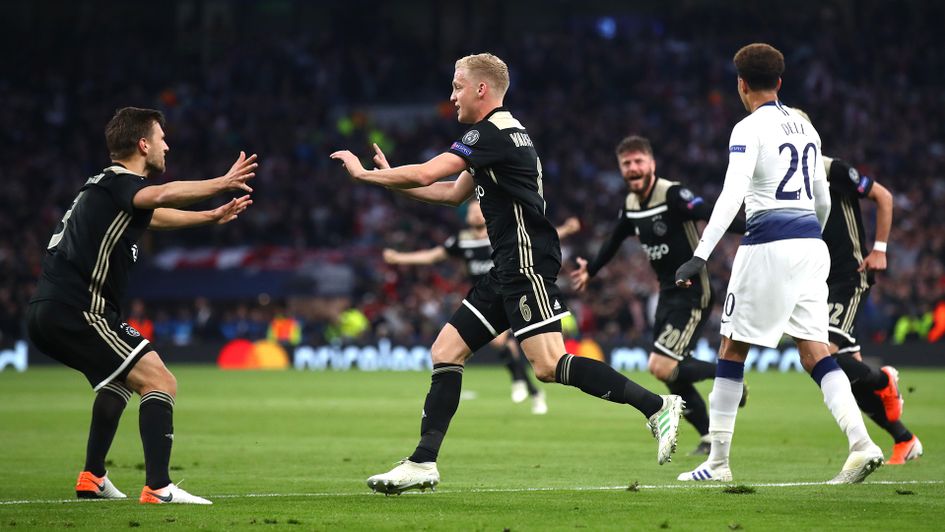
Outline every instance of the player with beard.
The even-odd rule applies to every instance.
[[[441,245],[428,249],[406,252],[389,249],[383,250],[383,257],[386,263],[396,265],[432,265],[443,261],[451,257],[464,260],[469,278],[473,286],[485,277],[494,265],[492,259],[492,247],[489,241],[484,218],[478,201],[470,201],[467,206],[466,220],[468,228],[450,237]],[[511,397],[513,402],[520,403],[530,396],[532,400],[532,413],[538,415],[546,414],[548,410],[545,394],[529,378],[524,360],[519,351],[517,343],[506,330],[490,342],[490,346],[498,352],[510,373],[512,381]],[[575,216],[556,228],[559,238],[563,238],[580,230],[580,222]],[[375,144],[375,162],[378,168],[390,168],[381,149]]]
[[[713,295],[707,272],[703,271],[693,282],[694,290],[675,286],[676,269],[689,259],[698,244],[696,221],[709,219],[713,207],[679,183],[656,177],[654,154],[649,140],[639,136],[628,136],[616,146],[616,155],[621,174],[629,190],[616,227],[590,263],[582,257],[577,258],[579,267],[570,274],[576,291],[584,291],[590,281],[614,256],[625,239],[633,235],[638,236],[660,283],[660,292],[653,330],[653,340],[648,366],[650,373],[666,384],[671,393],[681,396],[687,405],[682,414],[700,434],[700,444],[689,454],[706,455],[710,450],[709,420],[705,402],[693,383],[715,377],[716,364],[695,359],[691,354],[711,313]],[[728,230],[744,234],[744,222],[736,219]],[[746,391],[739,406],[744,406]]]
[[[560,320],[570,314],[555,282],[561,265],[560,245],[555,229],[546,216],[541,163],[528,131],[502,104],[509,82],[508,66],[493,54],[478,54],[459,59],[455,65],[451,102],[456,106],[458,121],[470,127],[449,149],[424,163],[368,171],[351,151],[337,151],[330,156],[340,161],[354,180],[398,189],[417,200],[456,206],[466,201],[475,192],[482,208],[495,264],[485,279],[475,285],[432,345],[433,376],[423,409],[420,440],[414,452],[391,471],[368,478],[368,487],[388,494],[437,486],[440,479],[436,460],[450,422],[458,408],[464,364],[471,354],[510,327],[539,380],[573,386],[592,396],[635,408],[647,418],[651,433],[658,441],[658,463],[665,463],[673,452],[683,403],[679,396],[657,396],[600,361],[568,354],[565,349]],[[458,174],[453,182],[439,181]]]
[[[160,111],[129,107],[118,110],[106,126],[105,135],[112,164],[87,180],[57,226],[47,246],[36,291],[27,310],[27,328],[30,339],[45,354],[83,373],[95,391],[84,471],[79,474],[75,490],[79,498],[126,499],[107,476],[105,460],[123,412],[133,392],[140,394],[139,429],[144,451],[146,482],[139,499],[141,503],[212,504],[206,499],[192,495],[170,482],[169,463],[174,434],[173,413],[177,389],[177,382],[149,341],[123,320],[122,302],[125,296],[129,272],[139,256],[137,242],[145,230],[169,230],[211,224],[224,224],[233,220],[253,202],[246,194],[210,211],[186,211],[179,208],[231,191],[253,192],[247,183],[254,175],[256,156],[241,155],[224,176],[200,181],[176,181],[154,186],[146,181],[163,173],[168,146],[165,140],[163,115]]]

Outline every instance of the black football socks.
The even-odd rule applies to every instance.
[[[433,367],[430,389],[425,400],[420,430],[421,434],[419,443],[409,460],[416,463],[435,462],[441,445],[451,420],[458,408],[462,383],[463,365],[444,363],[436,363]]]
[[[84,470],[90,472],[97,477],[103,477],[106,473],[105,460],[117,430],[121,416],[132,394],[131,390],[119,383],[112,382],[103,387],[96,395],[92,410],[92,416],[87,444],[86,459]]]
[[[173,440],[173,417],[174,397],[164,392],[155,390],[144,394],[141,398],[139,410],[139,429],[145,456],[146,484],[149,488],[155,490],[163,488],[171,482],[169,475],[169,462]]]
[[[663,407],[663,398],[642,387],[615,370],[610,366],[599,361],[588,358],[565,354],[558,362],[555,374],[556,382],[578,388],[587,394],[613,402],[632,405],[649,418]]]

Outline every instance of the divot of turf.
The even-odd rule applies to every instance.
[[[741,485],[731,485],[733,486],[728,486],[723,489],[723,493],[734,494],[753,494],[756,492],[755,488],[749,486]]]
[[[640,491],[640,487],[639,489],[640,484],[638,481],[634,481],[630,483],[626,489],[626,491],[635,492],[636,492]]]
[[[917,494],[914,491],[905,489],[896,489],[896,493],[899,495],[913,495]]]

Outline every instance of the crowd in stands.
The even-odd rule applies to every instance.
[[[255,24],[242,21],[268,5],[236,3],[213,16],[190,13],[183,3],[169,3],[165,14],[137,13],[129,6],[104,11],[65,3],[61,15],[25,4],[16,11],[22,22],[6,32],[2,68],[11,75],[0,80],[0,259],[0,342],[17,338],[49,236],[84,180],[108,164],[101,131],[116,108],[128,105],[160,108],[168,116],[168,170],[158,181],[212,177],[224,173],[241,149],[261,155],[253,206],[233,224],[187,231],[151,233],[140,243],[142,262],[168,246],[282,246],[294,249],[329,249],[357,274],[354,289],[344,297],[307,296],[281,301],[208,301],[196,293],[186,301],[147,301],[128,306],[134,318],[150,320],[155,338],[170,343],[237,337],[264,338],[274,317],[289,313],[299,321],[299,341],[322,342],[390,336],[405,342],[429,343],[468,288],[460,265],[450,262],[429,268],[386,266],[381,259],[381,248],[420,249],[440,244],[463,224],[462,210],[419,204],[388,191],[351,183],[327,154],[344,147],[369,158],[371,142],[379,142],[393,164],[422,161],[444,150],[463,132],[448,101],[454,59],[471,52],[493,51],[511,65],[512,85],[505,103],[526,126],[541,156],[549,216],[555,224],[578,215],[585,229],[564,243],[563,287],[576,256],[591,257],[611,229],[625,193],[612,150],[621,137],[636,132],[652,139],[659,176],[681,181],[711,202],[719,193],[727,161],[727,141],[732,127],[745,113],[737,97],[731,58],[740,45],[763,39],[785,51],[787,65],[781,99],[808,112],[822,137],[824,154],[847,160],[888,187],[895,195],[894,225],[888,252],[889,270],[880,275],[859,324],[861,334],[877,341],[940,340],[945,320],[945,85],[945,36],[938,26],[945,12],[941,4],[916,2],[890,8],[883,2],[835,2],[798,7],[761,1],[755,8],[718,10],[710,1],[643,13],[615,12],[612,18],[566,16],[553,9],[536,15],[543,23],[513,30],[515,19],[496,24],[475,10],[449,39],[401,27],[396,18],[366,21],[351,5],[332,10],[330,23],[309,24],[291,11],[306,3],[286,2],[290,13],[256,13]],[[658,285],[638,244],[629,240],[583,295],[569,297],[582,332],[606,343],[646,340]],[[716,293],[723,294],[738,238],[729,235],[709,263]],[[874,210],[863,202],[869,228]],[[716,321],[705,332],[715,342]]]

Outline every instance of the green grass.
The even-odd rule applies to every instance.
[[[637,411],[588,397],[573,389],[546,384],[550,414],[531,416],[528,404],[512,404],[504,370],[472,366],[464,377],[465,398],[440,455],[441,489],[390,497],[370,493],[363,480],[410,453],[417,440],[419,414],[430,377],[426,373],[224,372],[205,367],[173,366],[179,382],[172,477],[193,493],[215,499],[213,507],[141,506],[135,501],[143,483],[143,461],[137,431],[136,401],[126,412],[110,456],[110,478],[133,499],[128,501],[56,502],[73,498],[73,484],[83,461],[92,394],[81,375],[65,368],[34,368],[23,374],[0,372],[0,501],[27,500],[25,504],[0,504],[0,530],[68,528],[91,530],[142,528],[176,530],[340,530],[365,529],[436,530],[595,530],[940,529],[945,509],[945,484],[945,468],[937,453],[945,443],[945,372],[906,370],[901,373],[907,400],[904,421],[924,440],[926,457],[902,466],[882,468],[863,485],[774,487],[764,483],[819,482],[834,476],[846,457],[846,442],[824,406],[817,386],[805,374],[750,374],[751,400],[739,416],[733,451],[734,484],[748,489],[680,485],[674,476],[701,461],[685,454],[698,443],[695,432],[686,424],[680,435],[680,451],[671,464],[656,466],[656,446]],[[888,453],[892,440],[868,421],[872,436]],[[664,389],[646,374],[632,377],[655,390]],[[711,382],[699,384],[706,394]]]

